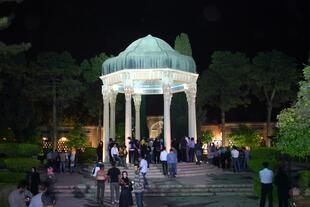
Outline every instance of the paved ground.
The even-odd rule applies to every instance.
[[[159,197],[148,197],[144,199],[145,206],[148,207],[256,207],[259,205],[259,201],[257,199],[240,196],[215,196],[213,197],[165,197],[167,198]],[[57,207],[67,207],[71,206],[78,207],[97,207],[98,205],[94,202],[90,200],[83,199],[79,199],[71,197],[72,198],[60,198],[57,203]]]
[[[258,206],[258,202],[257,198],[244,196],[219,196],[197,197],[145,197],[144,202],[147,207],[193,207],[202,207],[206,206],[211,207],[254,207]],[[220,174],[201,177],[200,176],[190,177],[186,177],[178,178],[172,181],[168,180],[158,179],[150,181],[150,183],[158,184],[162,184],[177,183],[186,185],[187,184],[196,184],[215,183],[220,184],[227,183],[225,184],[234,183],[251,183],[252,181],[250,173],[242,173],[236,174],[229,172],[221,172]],[[76,198],[72,196],[66,196],[64,197],[60,195],[57,200],[57,207],[66,207],[70,206],[79,207],[98,207],[97,203],[84,197],[82,198]],[[57,185],[75,185],[78,183],[89,183],[89,179],[85,179],[81,174],[76,173],[72,174],[67,173],[65,174],[56,174],[57,178]],[[109,198],[106,198],[106,206],[113,206],[110,204]]]

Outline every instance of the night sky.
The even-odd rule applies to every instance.
[[[133,41],[148,34],[161,38],[173,46],[175,37],[182,32],[188,33],[192,45],[193,55],[198,67],[198,73],[206,69],[210,63],[210,56],[214,50],[225,50],[245,52],[249,57],[253,57],[257,52],[278,49],[298,59],[299,64],[306,63],[308,57],[309,39],[310,8],[306,2],[301,0],[198,0],[186,1],[168,0],[118,1],[92,0],[86,1],[24,0],[21,4],[8,2],[0,4],[0,10],[1,16],[7,14],[14,13],[15,17],[11,25],[8,29],[0,31],[0,40],[6,43],[31,42],[33,47],[27,53],[30,58],[35,56],[39,51],[68,51],[80,62],[85,58],[89,58],[101,52],[116,55],[123,50]],[[246,110],[234,110],[227,115],[228,121],[261,121],[265,120],[265,113],[254,108],[263,107],[258,103],[254,103]],[[212,109],[209,121],[217,120],[217,112]]]

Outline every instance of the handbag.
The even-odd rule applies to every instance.
[[[132,184],[129,184],[129,190],[132,191],[133,191],[133,187]]]

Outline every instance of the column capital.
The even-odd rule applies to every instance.
[[[196,83],[192,83],[194,84],[189,84],[187,85],[187,89],[185,91],[188,102],[195,102],[197,90],[197,86]]]
[[[110,97],[110,92],[107,86],[103,85],[102,88],[102,92],[103,100],[105,101],[109,101]]]
[[[169,84],[163,84],[162,89],[163,87],[163,91],[164,101],[169,103],[169,104],[171,103],[172,95],[171,85]]]
[[[131,97],[133,93],[133,88],[129,86],[126,86],[124,89],[125,99],[126,101],[130,101],[131,99]]]

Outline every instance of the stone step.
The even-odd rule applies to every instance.
[[[223,185],[159,185],[161,186],[155,185],[150,185],[149,188],[144,193],[150,196],[155,196],[155,195],[159,196],[163,195],[167,196],[171,194],[177,194],[180,196],[189,195],[187,194],[200,196],[201,195],[225,195],[223,194],[232,195],[253,195],[253,186],[249,184],[232,184],[228,185],[227,184]],[[54,191],[58,195],[66,197],[66,196],[92,194],[96,194],[96,186],[94,185],[89,186],[83,185],[77,186],[55,186]],[[110,188],[108,184],[105,189],[105,192],[107,195],[110,194]]]
[[[144,195],[148,197],[172,197],[176,196],[180,197],[199,196],[211,196],[220,195],[224,196],[233,195],[241,195],[254,196],[254,193],[252,189],[251,189],[240,191],[196,191],[185,189],[187,190],[171,191],[146,191],[145,190]],[[78,197],[82,197],[95,198],[96,193],[96,189],[86,193],[82,192],[65,192],[59,191],[61,192],[55,192],[57,197],[71,197],[73,196]],[[110,191],[106,189],[105,192],[105,196],[110,197]],[[134,192],[133,195],[134,197]]]
[[[155,188],[170,189],[174,188],[189,189],[196,188],[194,189],[199,189],[214,188],[212,189],[219,188],[225,189],[230,188],[237,188],[235,189],[244,188],[253,188],[253,185],[251,184],[208,184],[192,185],[172,184],[163,184],[158,185],[154,184],[149,184],[149,187],[150,189]],[[85,189],[87,188],[92,189],[96,189],[96,185],[94,184],[87,185],[85,184],[81,184],[77,185],[55,185],[54,188],[56,190],[61,190],[68,189],[72,190],[77,189]],[[110,184],[106,184],[106,189],[109,189]]]

